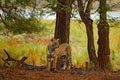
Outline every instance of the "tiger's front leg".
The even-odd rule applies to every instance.
[[[71,70],[72,62],[71,61],[71,57],[70,57],[66,60],[68,60],[67,63],[67,70]]]
[[[57,57],[56,55],[53,59],[52,68],[51,66],[51,71],[56,71],[57,61]]]
[[[50,71],[52,63],[52,62],[49,61],[49,59],[47,59],[47,70]]]

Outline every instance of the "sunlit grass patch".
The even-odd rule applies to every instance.
[[[111,51],[110,58],[112,66],[112,69],[116,71],[116,70],[120,70],[120,52],[118,51],[113,51],[115,50]]]
[[[45,50],[46,52],[46,46],[44,45],[40,45],[42,44],[29,48],[29,50],[27,54],[28,58],[26,62],[30,63],[31,64],[32,64],[34,60],[34,64],[37,65],[45,65],[46,63],[46,57],[45,52],[46,54]]]
[[[89,62],[89,58],[87,52],[88,51],[84,48],[80,48],[76,50],[76,48],[74,48],[72,52],[72,62],[73,66],[80,68],[81,67],[85,67],[85,63],[88,62]]]

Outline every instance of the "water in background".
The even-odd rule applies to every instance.
[[[120,20],[120,12],[110,11],[108,12],[107,13],[107,19],[116,19]],[[55,13],[51,15],[48,13],[46,13],[46,14],[42,16],[38,15],[37,18],[47,19],[51,19],[49,20],[53,19],[52,20],[55,19],[56,19],[56,17]],[[93,14],[91,14],[91,19],[95,20],[99,20],[99,13],[97,12]],[[27,12],[23,15],[27,18],[29,18],[31,16],[28,14],[32,12],[29,10],[24,11]],[[72,19],[76,19],[79,20],[80,18],[79,13],[75,13],[74,16],[73,18],[72,16]],[[0,14],[3,14],[1,10],[0,9]],[[36,11],[36,13],[37,13],[37,12]]]

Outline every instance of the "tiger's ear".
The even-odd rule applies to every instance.
[[[51,41],[54,41],[54,38],[52,38]]]

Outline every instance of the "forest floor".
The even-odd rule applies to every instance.
[[[0,80],[120,80],[120,71],[114,72],[105,72],[107,73],[101,72],[89,71],[77,70],[77,69],[70,71],[63,71],[51,72],[44,69],[45,70],[39,70],[41,71],[36,70],[32,70],[16,69],[0,69]]]

